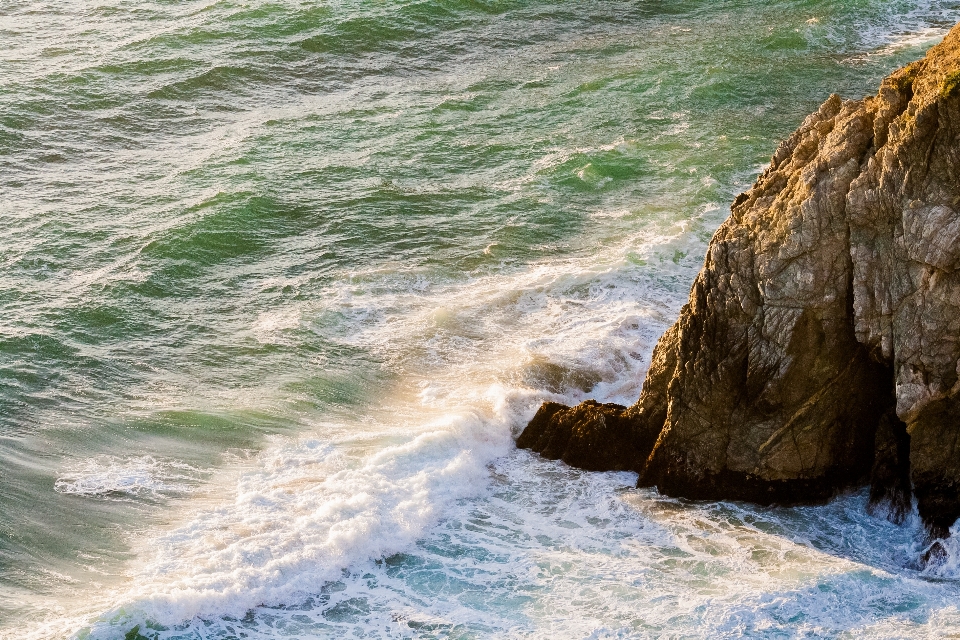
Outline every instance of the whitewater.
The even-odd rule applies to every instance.
[[[793,509],[670,499],[636,486],[634,473],[586,473],[514,448],[514,440],[543,400],[634,403],[656,340],[679,314],[711,235],[784,137],[833,91],[852,98],[871,92],[884,74],[924,53],[960,18],[957,1],[629,2],[125,2],[16,2],[0,3],[0,350],[0,638],[111,640],[330,638],[960,638],[960,547],[942,567],[920,569],[925,536],[915,517],[901,527],[866,515],[864,491],[838,497],[826,505]]]

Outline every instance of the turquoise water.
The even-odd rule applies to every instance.
[[[655,340],[677,315],[713,231],[783,138],[833,91],[850,98],[872,93],[883,74],[923,54],[960,16],[960,1],[633,2],[109,2],[5,2],[0,5],[0,479],[0,638],[273,638],[942,637],[960,634],[959,587],[950,566],[934,576],[912,566],[922,541],[915,522],[901,529],[863,515],[863,495],[846,496],[825,507],[787,510],[676,502],[635,488],[630,474],[584,474],[515,450],[511,441],[543,399],[634,401]]]

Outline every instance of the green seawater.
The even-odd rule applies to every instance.
[[[713,232],[783,139],[833,92],[854,99],[874,92],[883,75],[920,56],[960,19],[958,0],[474,1],[0,1],[0,638],[274,638],[943,637],[960,634],[960,571],[927,576],[910,564],[922,542],[916,524],[901,529],[865,516],[861,494],[816,509],[774,510],[727,504],[689,505],[633,489],[630,474],[583,474],[515,450],[511,440],[543,399],[634,401],[656,338],[676,318]]]

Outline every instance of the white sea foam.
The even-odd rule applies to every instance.
[[[234,502],[203,513],[171,533],[144,542],[152,558],[134,572],[132,588],[114,596],[115,606],[87,627],[90,639],[122,638],[136,624],[146,637],[164,640],[194,635],[204,638],[344,637],[358,633],[370,638],[459,637],[509,638],[798,637],[936,637],[939,629],[960,623],[954,549],[945,564],[922,571],[915,567],[925,541],[916,519],[903,528],[866,515],[864,494],[844,497],[822,508],[773,509],[721,503],[689,504],[633,488],[634,474],[589,474],[513,449],[511,437],[544,397],[572,403],[588,395],[604,400],[633,401],[654,341],[682,300],[671,277],[688,278],[697,265],[667,256],[696,248],[697,237],[681,231],[645,242],[639,235],[611,245],[599,260],[568,259],[462,283],[449,283],[419,274],[360,274],[332,298],[330,310],[352,323],[341,339],[374,351],[413,386],[388,396],[390,421],[317,428],[317,437],[296,441],[279,439],[239,481]],[[655,271],[621,257],[631,251],[659,260]]]
[[[134,587],[114,597],[117,604],[87,628],[91,639],[121,638],[137,623],[146,636],[166,640],[197,633],[204,638],[344,637],[355,632],[370,638],[443,637],[539,638],[754,637],[936,637],[940,628],[959,624],[956,552],[949,542],[947,563],[920,571],[916,566],[925,541],[917,519],[902,528],[866,515],[864,494],[846,496],[822,508],[774,509],[722,503],[692,505],[633,488],[634,474],[589,474],[513,449],[511,437],[544,397],[572,403],[588,395],[604,400],[633,401],[654,341],[682,300],[671,277],[689,278],[696,265],[666,256],[695,248],[696,238],[679,230],[676,236],[630,237],[589,261],[576,257],[462,283],[448,283],[419,274],[360,274],[332,298],[331,309],[352,323],[341,339],[372,350],[412,382],[413,389],[390,396],[392,422],[318,429],[315,439],[277,441],[239,481],[234,502],[203,513],[172,533],[144,542],[155,553],[134,575]],[[632,252],[659,259],[655,274],[641,263],[616,258]]]
[[[207,513],[158,541],[153,559],[138,573],[136,590],[123,598],[123,612],[167,624],[200,616],[242,615],[254,605],[293,602],[320,591],[327,582],[338,577],[342,568],[366,559],[383,557],[410,547],[453,501],[483,489],[487,475],[486,462],[510,449],[510,431],[492,422],[491,418],[469,413],[426,424],[418,435],[403,442],[380,448],[359,460],[347,458],[339,449],[315,439],[283,445],[263,457],[259,468],[241,477],[234,503]],[[95,625],[95,634],[108,633],[102,625]]]
[[[889,37],[890,42],[877,53],[887,54],[896,52],[903,49],[926,46],[930,45],[937,42],[943,38],[950,29],[946,27],[935,27],[931,26],[918,29],[919,30],[903,33],[895,34]]]
[[[919,48],[928,46],[943,38],[956,21],[956,6],[935,1],[921,3],[913,9],[899,14],[895,24],[883,23],[874,27],[867,26],[861,29],[860,38],[865,45],[866,53],[850,57],[851,62],[872,57],[881,57],[893,55],[906,50]]]
[[[301,311],[296,308],[279,311],[263,312],[257,318],[252,327],[252,332],[257,341],[261,343],[270,343],[281,344],[286,342],[282,334],[301,325]]]
[[[198,634],[202,638],[350,637],[356,633],[368,638],[470,637],[475,638],[761,638],[796,637],[935,638],[960,621],[956,605],[960,587],[955,581],[932,580],[909,566],[923,541],[917,521],[901,528],[865,514],[866,494],[847,495],[823,507],[782,509],[723,503],[692,504],[660,497],[653,491],[633,488],[636,476],[629,473],[584,473],[518,450],[495,459],[481,474],[490,478],[490,488],[446,503],[444,520],[399,547],[400,554],[382,547],[383,559],[356,560],[346,572],[329,571],[329,581],[313,589],[309,596],[277,606],[258,606],[243,614],[195,621],[145,633],[165,640]]]
[[[239,481],[234,500],[142,544],[147,561],[132,571],[130,589],[112,596],[114,604],[86,628],[90,639],[122,638],[136,624],[148,637],[273,638],[281,635],[338,638],[357,633],[370,637],[780,637],[858,635],[874,637],[933,634],[938,625],[960,622],[952,602],[960,592],[952,582],[932,582],[908,564],[923,549],[918,526],[898,528],[865,515],[862,495],[844,498],[826,507],[786,512],[728,505],[692,506],[632,488],[632,474],[585,474],[513,449],[511,439],[544,398],[574,403],[588,396],[626,404],[635,400],[656,339],[677,314],[704,250],[702,228],[713,228],[726,211],[712,204],[684,222],[651,221],[631,226],[628,212],[595,216],[607,226],[588,238],[590,249],[519,268],[479,273],[465,282],[395,264],[356,272],[319,296],[319,307],[278,310],[256,320],[251,331],[259,341],[277,341],[288,330],[317,323],[341,327],[337,339],[380,360],[403,381],[383,399],[389,416],[316,430],[314,437],[295,441],[279,439]],[[579,149],[546,158],[535,170],[565,162]],[[955,576],[953,565],[944,564],[937,575]]]
[[[202,512],[171,532],[142,541],[144,563],[131,572],[131,588],[111,596],[114,604],[86,627],[85,638],[122,639],[136,624],[146,636],[162,640],[199,634],[202,638],[344,637],[357,632],[371,638],[424,637],[795,637],[933,635],[938,624],[954,624],[960,617],[949,603],[960,594],[955,583],[926,579],[954,575],[952,564],[924,573],[910,567],[923,549],[918,524],[900,528],[867,516],[859,494],[815,509],[774,510],[725,504],[689,505],[632,488],[632,474],[587,474],[513,449],[512,438],[544,398],[573,403],[585,397],[628,403],[635,400],[654,342],[675,315],[699,262],[703,246],[694,221],[610,238],[600,250],[453,283],[425,272],[384,269],[357,273],[325,296],[325,306],[303,316],[277,311],[305,326],[334,315],[345,327],[338,339],[375,355],[404,382],[384,398],[388,412],[355,424],[318,425],[312,439],[279,439],[261,455],[256,468],[241,475],[233,502]],[[708,207],[700,215],[721,217],[720,208]]]
[[[128,499],[133,496],[155,498],[189,493],[195,491],[205,474],[202,470],[180,461],[155,458],[151,456],[100,456],[85,460],[76,466],[61,473],[54,485],[56,491],[63,494],[110,499]]]
[[[385,363],[400,381],[383,391],[382,410],[333,425],[319,423],[305,439],[276,438],[241,477],[229,501],[200,509],[171,531],[155,531],[137,544],[143,564],[131,568],[129,587],[113,595],[84,638],[124,638],[135,624],[149,638],[404,637],[564,638],[669,637],[925,636],[960,622],[954,583],[928,580],[956,575],[951,561],[920,573],[908,566],[923,548],[916,523],[900,529],[865,516],[860,494],[817,509],[782,511],[723,504],[691,505],[634,489],[632,474],[586,474],[513,449],[510,439],[543,398],[573,403],[587,396],[627,403],[635,401],[655,340],[675,316],[703,253],[702,228],[713,228],[725,210],[711,204],[683,223],[646,219],[637,224],[617,200],[591,218],[603,227],[582,233],[586,250],[516,268],[495,268],[455,282],[435,272],[377,264],[294,306],[265,312],[244,328],[261,343],[293,344],[292,334],[334,316],[341,342]],[[281,101],[285,107],[252,112],[186,141],[150,146],[186,161],[156,184],[137,180],[139,195],[175,190],[183,174],[243,155],[240,148],[264,142],[252,134],[269,119],[328,116],[368,94],[350,91]],[[61,474],[56,490],[92,499],[166,496],[191,491],[203,474],[180,463],[143,457],[98,458]],[[538,179],[580,154],[589,156],[634,144],[622,138],[587,148],[561,149],[532,164],[531,174],[493,186],[508,190]],[[144,239],[202,216],[222,185],[216,181],[176,218],[143,228]],[[93,286],[103,277],[138,279],[137,257],[67,283]],[[903,39],[893,42],[879,30],[864,37],[889,52],[931,34],[908,25]],[[689,113],[665,113],[675,134],[689,127]],[[311,280],[304,275],[263,282],[267,287],[299,286]],[[580,177],[598,187],[605,181],[583,166]],[[147,42],[143,33],[119,44]]]
[[[686,296],[686,289],[700,264],[704,241],[689,230],[706,217],[715,225],[724,213],[717,205],[704,208],[694,220],[658,227],[654,225],[624,234],[613,228],[610,238],[602,238],[600,251],[547,262],[504,274],[483,275],[466,282],[451,282],[422,273],[376,271],[355,273],[350,284],[330,291],[325,312],[347,320],[349,328],[341,338],[344,342],[371,350],[398,372],[419,377],[425,363],[431,367],[432,383],[449,389],[450,394],[461,394],[464,376],[469,376],[472,386],[505,382],[504,375],[524,370],[524,366],[544,362],[597,377],[600,387],[587,389],[593,395],[629,401],[637,389],[622,387],[644,372],[654,341],[672,320]],[[572,402],[583,396],[584,389],[568,385],[559,390]]]
[[[131,626],[151,622],[169,626],[194,618],[242,617],[253,607],[304,602],[338,580],[344,570],[410,550],[441,520],[457,513],[461,500],[482,497],[490,484],[490,464],[513,451],[512,437],[545,397],[573,403],[586,396],[631,403],[655,341],[680,303],[672,277],[690,278],[698,261],[672,261],[681,249],[696,254],[698,240],[680,226],[621,237],[598,256],[592,254],[477,278],[465,283],[432,279],[426,274],[383,271],[357,274],[331,295],[327,310],[348,323],[341,340],[376,354],[413,386],[386,399],[392,409],[386,420],[332,429],[319,424],[315,438],[298,441],[279,440],[261,456],[258,467],[241,476],[233,503],[200,514],[172,532],[143,542],[144,554],[151,559],[134,570],[132,589],[112,596],[117,604],[90,626],[92,638],[122,637]],[[300,312],[281,312],[262,323],[272,330],[289,328]],[[622,257],[630,252],[657,261],[656,269]]]

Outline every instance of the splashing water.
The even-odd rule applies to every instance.
[[[852,98],[872,92],[883,74],[923,54],[960,16],[958,2],[523,2],[239,3],[205,0],[178,4],[14,2],[0,8],[0,289],[0,638],[374,638],[947,637],[960,633],[957,539],[947,541],[945,562],[919,570],[927,542],[915,518],[901,527],[867,516],[862,492],[841,496],[825,506],[788,509],[671,500],[635,487],[634,474],[587,474],[515,449],[512,440],[543,400],[634,402],[657,338],[676,316],[728,203],[752,181],[780,140],[833,91]]]

